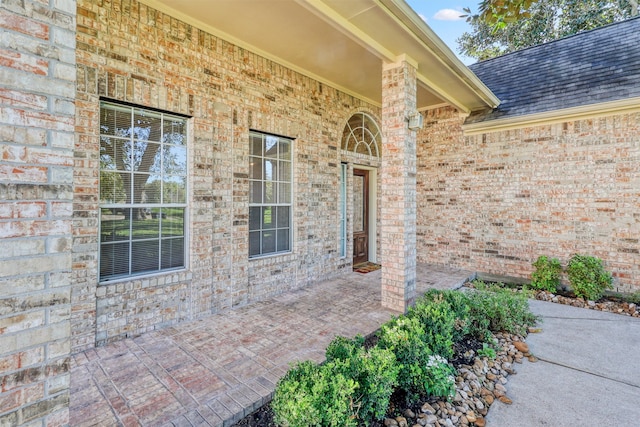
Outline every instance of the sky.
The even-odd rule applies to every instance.
[[[474,58],[464,57],[459,54],[456,39],[465,32],[470,30],[470,27],[463,18],[459,18],[459,15],[464,14],[462,8],[469,7],[475,14],[480,0],[455,0],[451,1],[439,0],[405,0],[427,23],[430,27],[464,63],[468,65],[477,61]]]

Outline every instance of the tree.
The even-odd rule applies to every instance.
[[[638,14],[638,0],[545,0],[484,0],[480,3],[478,14],[472,15],[470,9],[465,9],[467,20],[472,25],[472,31],[465,33],[457,40],[460,53],[481,60],[487,59],[517,50],[554,40],[632,17]]]
[[[540,0],[512,0],[508,1],[500,0],[482,0],[479,5],[479,13],[478,17],[483,21],[490,25],[494,25],[509,22],[514,22],[523,17],[527,17],[528,11],[533,3],[536,3]],[[469,9],[465,10],[470,13]]]
[[[479,16],[482,20],[491,25],[518,21],[519,19],[528,17],[528,11],[534,3],[539,3],[541,0],[482,0],[479,5]],[[620,3],[627,3],[632,17],[638,15],[638,0],[629,0]],[[606,0],[598,4],[607,4]],[[579,2],[582,3],[589,3],[587,2]],[[470,12],[467,8],[469,14]]]

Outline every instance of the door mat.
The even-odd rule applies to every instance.
[[[370,262],[366,262],[353,266],[353,271],[364,274],[381,269],[381,265]]]

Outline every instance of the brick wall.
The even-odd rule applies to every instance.
[[[625,114],[463,137],[461,129],[463,118],[451,108],[426,112],[425,127],[418,136],[418,259],[423,262],[456,266],[486,273],[528,278],[532,270],[531,263],[540,255],[556,256],[565,264],[575,252],[603,258],[608,269],[613,272],[618,291],[640,290],[640,130],[640,113]]]
[[[344,126],[350,115],[359,110],[379,112],[377,108],[136,2],[99,2],[80,0],[78,4],[77,57],[78,69],[77,134],[75,155],[73,308],[72,330],[74,351],[144,332],[160,326],[254,301],[337,274],[345,264],[338,254],[340,140]],[[99,144],[98,131],[99,101],[101,96],[191,116],[189,152],[189,269],[184,272],[158,275],[100,286],[97,277]],[[292,254],[248,260],[249,129],[294,138],[294,241]]]
[[[382,85],[383,106],[382,117],[385,140],[382,161],[382,176],[381,195],[382,201],[381,218],[382,272],[381,297],[383,306],[403,312],[415,301],[416,283],[416,208],[417,204],[416,187],[416,133],[408,129],[406,121],[407,112],[416,111],[416,66],[403,59],[395,64],[385,64]]]
[[[75,73],[75,1],[42,2],[0,2],[0,386],[0,425],[65,425],[68,421],[70,330],[70,303],[72,222]]]

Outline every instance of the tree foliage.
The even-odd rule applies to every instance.
[[[472,15],[470,9],[465,9],[467,19],[473,30],[465,33],[457,40],[460,53],[477,59],[483,60],[578,33],[629,18],[638,13],[638,0],[544,0],[484,0],[480,3],[478,14]]]

